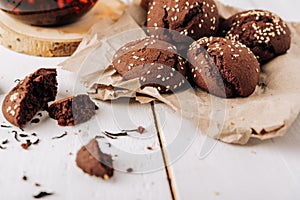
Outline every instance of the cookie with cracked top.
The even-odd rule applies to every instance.
[[[259,64],[255,56],[249,48],[239,42],[232,41],[228,39],[216,37],[206,37],[192,43],[188,52],[188,57],[190,64],[190,70],[194,81],[199,87],[208,92],[217,96],[230,98],[239,97],[246,97],[251,95],[255,90],[256,86],[259,82],[260,68]]]
[[[151,38],[146,38],[134,41],[127,44],[118,50],[114,56],[113,62],[113,66],[118,73],[122,76],[124,80],[128,80],[132,79],[139,78],[140,82],[142,88],[147,87],[155,87],[160,93],[164,93],[174,91],[182,87],[186,82],[186,61],[182,57],[178,55],[176,48],[172,45],[166,42],[159,40]]]
[[[197,40],[205,36],[212,36],[217,34],[219,23],[219,16],[217,7],[214,0],[172,0],[174,1],[166,0],[152,0],[149,5],[147,17],[147,27],[153,27],[149,29],[149,34],[157,38],[167,41],[171,42],[175,42],[179,46],[183,46],[178,43],[188,43],[187,38],[181,36],[190,36],[193,40]],[[160,28],[168,29],[174,31],[167,32],[169,31],[158,29]]]
[[[57,93],[57,80],[56,78],[57,74],[56,69],[48,69],[42,68],[29,75],[23,80],[18,83],[7,95],[4,100],[2,106],[2,110],[3,114],[7,121],[16,126],[21,128],[28,122],[33,118],[38,111],[47,107],[48,102],[55,100]]]
[[[291,34],[290,30],[285,22],[278,16],[271,12],[263,10],[249,10],[236,14],[223,22],[221,26],[222,34],[228,38],[238,41],[244,44],[251,49],[256,56],[260,63],[263,64],[269,61],[279,55],[286,53],[290,47],[291,43]]]
[[[81,148],[78,152],[76,158],[76,165],[86,173],[92,176],[100,177],[106,180],[113,176],[114,169],[112,167],[112,156],[107,154],[103,153],[99,147],[98,143],[96,139],[92,139],[89,143]]]

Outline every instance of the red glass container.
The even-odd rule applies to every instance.
[[[55,26],[67,24],[73,22],[77,20],[85,14],[93,7],[97,0],[0,0],[0,9],[2,10],[11,16],[25,23],[33,25],[42,26]]]

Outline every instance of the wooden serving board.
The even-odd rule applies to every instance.
[[[70,56],[76,49],[83,37],[93,25],[102,19],[108,17],[114,20],[118,19],[124,10],[126,6],[118,0],[100,0],[94,7],[91,11],[90,11],[78,21],[68,25],[57,27],[38,27],[25,24],[12,18],[0,10],[0,44],[15,51],[35,56],[52,57]]]

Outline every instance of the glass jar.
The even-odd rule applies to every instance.
[[[98,0],[0,0],[0,9],[12,17],[21,21],[28,24],[40,26],[55,26],[67,24],[73,22],[77,20],[90,10],[95,4]]]

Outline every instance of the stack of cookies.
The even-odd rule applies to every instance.
[[[291,43],[291,33],[286,23],[278,16],[268,11],[260,10],[251,10],[239,13],[225,20],[221,20],[216,3],[212,0],[142,0],[141,6],[147,10],[146,24],[148,37],[144,39],[131,42],[123,46],[114,56],[113,65],[116,70],[125,80],[139,78],[142,88],[149,87],[154,87],[161,93],[167,93],[174,92],[188,83],[195,85],[205,91],[220,97],[229,98],[250,96],[255,90],[258,83],[262,65],[268,62],[276,57],[285,53],[289,50]]]

